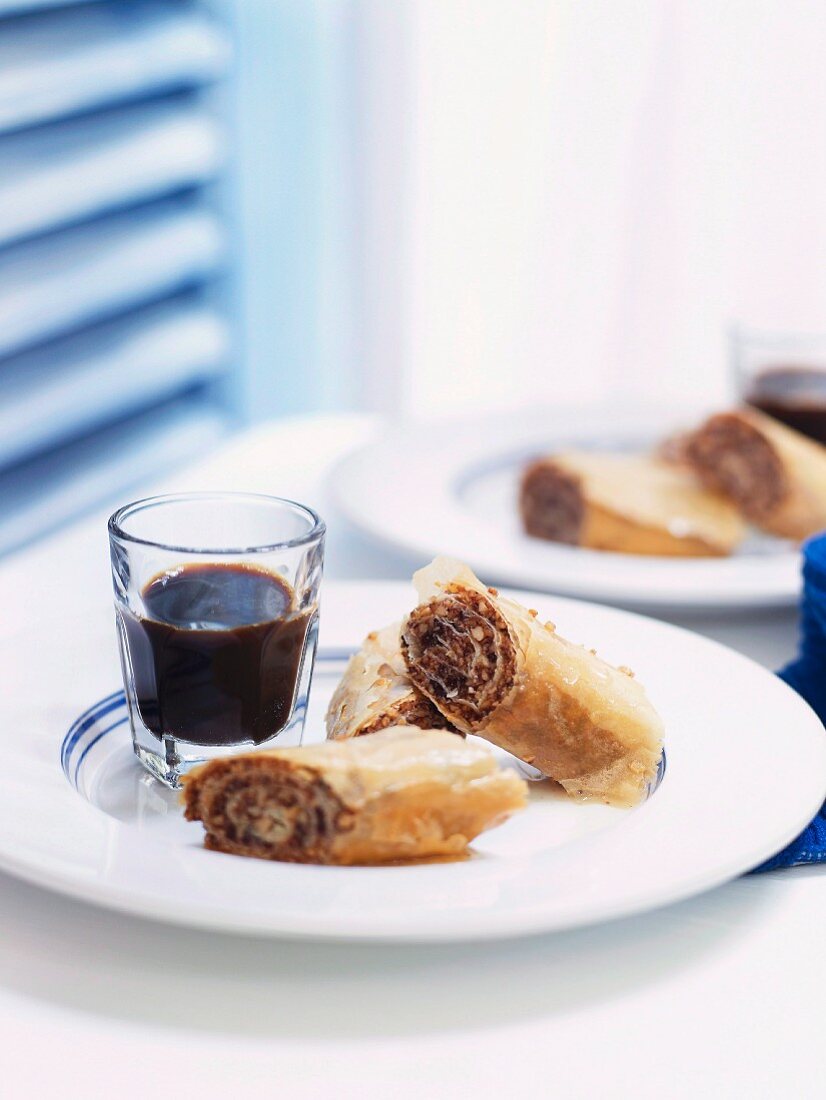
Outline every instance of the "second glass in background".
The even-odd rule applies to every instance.
[[[826,444],[826,333],[816,334],[768,332],[737,325],[730,332],[730,352],[736,396],[741,401],[767,414],[819,442]]]

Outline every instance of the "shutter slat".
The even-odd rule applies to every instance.
[[[0,362],[0,465],[17,461],[97,428],[110,421],[177,394],[188,387],[214,379],[226,365],[229,353],[228,322],[212,309],[195,301],[174,299],[52,343],[45,347]]]
[[[0,131],[22,127],[160,92],[206,83],[219,77],[228,67],[229,49],[227,37],[213,20],[198,11],[145,0],[47,12],[4,22],[0,39]]]
[[[227,417],[210,402],[187,400],[173,403],[126,422],[117,424],[80,442],[40,457],[32,462],[0,474],[0,497],[4,505],[0,520],[0,554],[17,549],[92,507],[122,503],[123,495],[133,486],[153,477],[168,473],[188,461],[224,435],[228,429]]]
[[[135,306],[175,292],[219,270],[225,253],[225,237],[218,219],[196,203],[169,200],[141,210],[113,216],[86,225],[12,247],[0,255],[0,356]]]
[[[111,209],[206,182],[220,170],[225,158],[225,141],[218,125],[207,112],[187,101],[176,100],[134,107],[28,131],[0,138],[0,245]]]

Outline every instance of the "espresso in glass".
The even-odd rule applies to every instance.
[[[799,432],[826,445],[826,333],[767,332],[736,324],[731,331],[731,350],[737,396],[748,404]]]
[[[818,370],[808,367],[800,367],[793,365],[771,365],[753,376],[744,396],[747,403],[821,443],[826,443],[826,370]]]
[[[132,667],[136,700],[144,726],[159,738],[166,733],[196,745],[213,746],[262,743],[282,729],[291,713],[310,615],[296,610],[293,589],[284,579],[268,571],[244,564],[207,563],[185,566],[154,578],[141,591],[145,617],[126,611],[123,615]]]

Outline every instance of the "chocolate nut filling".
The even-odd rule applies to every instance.
[[[444,594],[415,609],[408,618],[402,633],[402,648],[411,682],[428,697],[451,722],[468,732],[482,728],[486,720],[510,693],[516,676],[516,652],[506,620],[483,594],[459,585],[451,585]]]
[[[452,730],[451,724],[427,698],[417,692],[415,696],[404,700],[390,708],[373,721],[359,729],[356,736],[371,734],[394,725],[405,725],[416,726],[422,729],[441,729]]]
[[[728,495],[748,518],[760,523],[781,505],[789,490],[788,482],[780,459],[772,446],[759,430],[735,413],[724,413],[712,417],[686,441],[684,454],[703,482],[711,489]]]
[[[562,543],[575,544],[580,542],[585,511],[579,479],[548,460],[538,460],[526,468],[522,476],[519,503],[524,529],[531,536]]]
[[[277,760],[257,761],[255,765],[243,759],[213,762],[206,777],[185,787],[185,815],[188,820],[202,820],[206,829],[205,846],[210,849],[267,859],[296,862],[324,862],[334,836],[346,826],[345,808],[327,784],[311,770],[288,770]]]

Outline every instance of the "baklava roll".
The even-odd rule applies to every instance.
[[[413,577],[421,601],[402,626],[402,646],[411,680],[458,729],[486,738],[560,783],[570,794],[628,806],[640,800],[655,777],[662,749],[663,723],[630,670],[612,667],[591,651],[560,638],[552,624],[541,624],[534,613],[484,587],[467,567],[451,559],[439,558]]]
[[[331,739],[344,739],[373,733],[392,725],[411,725],[429,729],[448,728],[449,722],[410,682],[400,648],[400,623],[395,623],[383,629],[369,633],[359,651],[350,658],[344,674],[331,699],[326,716],[327,737]]]
[[[729,555],[745,535],[745,527],[736,509],[728,500],[703,488],[690,471],[654,457],[573,451],[534,461],[523,472],[520,488],[520,510],[525,531],[533,537],[595,549],[643,555],[698,557]]]
[[[681,456],[707,486],[728,496],[749,521],[771,534],[797,540],[805,538],[826,527],[826,448],[756,410],[743,409],[713,415],[698,429],[685,437],[681,449]]]
[[[288,862],[334,864],[377,864],[405,859],[459,856],[478,834],[501,823],[526,804],[526,784],[511,770],[499,769],[491,752],[482,744],[467,742],[445,731],[424,731],[408,727],[389,728],[369,737],[296,748],[269,750],[214,760],[190,772],[184,780],[185,815],[190,820],[202,820],[206,831],[205,847],[222,852]]]

